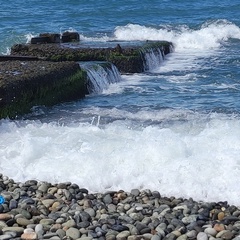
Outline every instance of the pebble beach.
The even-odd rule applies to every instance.
[[[19,183],[1,174],[0,177],[0,193],[2,201],[0,208],[0,240],[47,239],[53,239],[57,240],[64,239],[75,240],[79,239],[86,240],[97,239],[101,240],[105,239],[110,240],[138,240],[142,239],[157,240],[178,240],[195,239],[200,240],[229,239],[240,240],[240,210],[237,206],[229,205],[227,201],[217,202],[208,202],[194,201],[194,199],[189,199],[170,197],[163,197],[161,192],[156,191],[132,189],[129,193],[122,190],[102,193],[90,193],[87,189],[70,182],[59,183],[55,184],[33,180],[29,180],[24,183]]]
[[[114,0],[89,1],[64,0],[60,1],[12,0],[1,1],[0,20],[0,240],[39,240],[43,239],[84,240],[149,240],[219,240],[226,239],[240,240],[240,197],[238,185],[240,181],[240,33],[240,0],[204,1],[154,1],[144,0],[140,1]],[[101,65],[111,70],[109,61],[119,70],[121,79],[110,72],[102,71]],[[156,42],[170,43],[167,53]]]

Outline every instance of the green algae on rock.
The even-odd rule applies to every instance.
[[[84,97],[86,93],[86,87],[87,75],[85,71],[81,69],[78,63],[72,62],[60,62],[36,61],[6,61],[4,62],[0,62],[1,75],[0,76],[0,118],[6,118],[4,117],[14,118],[20,114],[28,113],[33,106],[42,105],[50,106],[59,103],[79,99]]]
[[[103,47],[89,46],[79,43],[66,44],[18,44],[14,45],[11,49],[11,55],[34,56],[40,58],[44,58],[50,61],[108,61],[114,64],[118,68],[121,73],[139,73],[144,72],[144,64],[145,66],[144,54],[151,51],[156,51],[160,50],[164,56],[165,55],[171,52],[172,44],[171,42],[163,41],[145,41],[147,42],[136,43],[136,45],[129,43],[130,44],[125,43],[121,45],[116,43],[106,43],[106,46]]]
[[[19,44],[14,45],[11,49],[11,55],[0,58],[0,119],[5,117],[14,118],[19,115],[29,112],[33,106],[42,105],[50,106],[59,103],[83,98],[88,93],[87,86],[88,79],[86,71],[82,69],[77,62],[86,61],[104,61],[109,62],[115,65],[121,73],[140,73],[146,71],[146,55],[151,54],[162,55],[162,57],[171,52],[172,43],[165,41],[145,41],[147,42],[127,43],[123,43],[109,42],[99,46],[76,43]],[[55,38],[59,37],[54,35]]]

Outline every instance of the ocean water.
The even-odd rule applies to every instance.
[[[91,42],[97,45],[107,41],[130,41],[165,40],[173,42],[174,46],[173,52],[165,57],[164,61],[150,70],[142,74],[122,75],[121,81],[111,84],[101,92],[91,94],[83,100],[67,103],[48,108],[41,106],[34,107],[33,112],[17,120],[0,119],[0,172],[18,181],[32,179],[55,182],[71,181],[94,192],[123,189],[127,191],[135,188],[157,190],[164,196],[174,196],[206,201],[225,201],[240,206],[240,192],[238,186],[240,179],[240,23],[239,15],[240,9],[240,1],[181,1],[177,0],[149,1],[91,1],[64,0],[60,1],[13,0],[1,1],[0,16],[0,53],[5,54],[9,53],[9,48],[16,43],[25,43],[33,36],[43,32],[55,32],[60,33],[66,30],[78,30],[82,42]]]

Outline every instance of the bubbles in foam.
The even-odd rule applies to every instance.
[[[105,191],[109,189],[121,189],[130,190],[134,188],[148,188],[159,191],[168,196],[173,195],[177,196],[190,197],[200,200],[215,201],[227,199],[234,204],[239,204],[237,183],[240,179],[240,142],[239,138],[240,130],[240,120],[236,118],[229,118],[219,115],[213,116],[203,116],[203,121],[198,120],[202,118],[197,115],[194,119],[183,122],[176,122],[169,126],[151,125],[135,129],[126,121],[118,120],[101,127],[81,123],[70,126],[64,126],[51,123],[47,124],[31,121],[26,123],[6,121],[1,121],[1,131],[0,146],[1,162],[0,167],[1,171],[18,181],[24,181],[30,178],[54,182],[69,181],[74,182],[93,191]]]
[[[189,49],[204,50],[221,47],[221,41],[226,41],[230,38],[235,38],[240,39],[240,28],[234,24],[229,22],[225,20],[216,20],[218,21],[208,22],[202,25],[200,29],[191,29],[184,25],[170,27],[169,25],[163,26],[159,28],[148,27],[135,24],[129,24],[125,26],[121,27],[117,27],[114,34],[117,40],[126,40],[130,41],[135,40],[163,40],[172,41],[175,45],[176,51],[180,51],[185,49]]]

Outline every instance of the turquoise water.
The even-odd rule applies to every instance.
[[[165,40],[173,42],[175,48],[158,67],[144,74],[122,75],[122,81],[109,85],[109,88],[100,93],[90,95],[83,100],[68,103],[48,108],[37,106],[33,109],[33,113],[15,121],[0,120],[0,172],[21,181],[32,179],[55,181],[73,181],[93,191],[102,191],[114,189],[148,188],[161,191],[163,195],[191,197],[201,200],[226,200],[239,205],[239,190],[236,183],[240,180],[240,56],[240,22],[239,17],[240,5],[239,1],[119,1],[84,1],[70,0],[56,1],[14,0],[10,2],[2,1],[0,11],[0,52],[5,54],[13,44],[29,41],[30,37],[43,32],[55,32],[60,33],[66,30],[78,30],[82,42],[91,42],[97,45],[110,40],[123,41]]]

